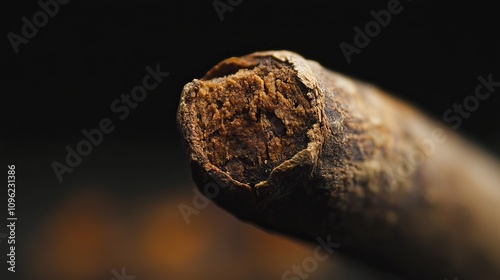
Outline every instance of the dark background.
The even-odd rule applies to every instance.
[[[105,1],[73,0],[60,7],[60,11],[26,44],[21,44],[16,55],[7,38],[9,31],[21,35],[22,17],[30,19],[40,8],[36,1],[10,1],[2,3],[0,13],[2,22],[1,61],[2,71],[0,87],[3,109],[0,149],[2,165],[16,164],[17,179],[18,239],[26,237],[40,224],[39,219],[67,194],[84,186],[107,191],[115,196],[126,200],[155,193],[190,181],[188,166],[176,127],[175,118],[180,93],[184,84],[201,76],[215,64],[226,58],[263,50],[287,49],[319,62],[328,68],[372,83],[416,105],[441,122],[442,114],[455,103],[461,103],[465,97],[474,94],[478,76],[492,74],[494,80],[500,80],[498,10],[493,2],[449,2],[400,0],[404,9],[358,54],[352,55],[352,63],[348,64],[339,47],[341,41],[353,44],[354,26],[362,27],[372,19],[370,11],[386,8],[388,1],[256,1],[244,0],[220,20],[211,1]],[[463,122],[458,131],[496,155],[500,154],[498,116],[500,98],[497,91]],[[74,146],[84,138],[80,130],[97,128],[100,119],[110,117],[117,127],[113,132],[104,136],[104,141],[71,173],[65,173],[63,182],[59,183],[51,166],[52,161],[64,162],[66,145]],[[134,86],[141,84],[147,64],[153,67],[159,63],[161,70],[171,73],[123,122],[110,109],[110,104],[123,93],[129,94]],[[0,243],[0,250],[4,258],[5,243]],[[23,251],[18,251],[19,258],[23,258]]]

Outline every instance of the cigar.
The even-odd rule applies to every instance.
[[[178,124],[190,162],[194,182],[202,192],[217,186],[210,197],[219,205],[242,220],[253,223],[266,229],[311,242],[321,238],[341,244],[335,251],[341,255],[358,260],[406,279],[500,279],[500,215],[497,208],[500,203],[500,167],[496,159],[412,107],[375,87],[324,68],[319,64],[288,51],[268,51],[226,59],[215,66],[203,77],[186,84],[182,92],[177,117]]]

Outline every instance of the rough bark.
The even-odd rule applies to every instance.
[[[461,279],[500,279],[500,216],[497,208],[500,203],[500,169],[497,162],[450,130],[431,120],[408,105],[374,87],[331,71],[294,53],[283,51],[269,51],[225,60],[214,67],[200,80],[196,79],[184,86],[178,112],[178,123],[190,159],[194,181],[203,192],[218,185],[217,195],[213,199],[221,206],[243,220],[292,236],[315,242],[316,238],[329,236],[341,245],[337,251],[409,279],[442,279],[457,276]]]

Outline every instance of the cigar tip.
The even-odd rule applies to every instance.
[[[178,122],[192,160],[202,161],[221,171],[236,181],[252,187],[268,179],[274,169],[307,147],[310,140],[308,132],[319,119],[315,101],[310,88],[304,84],[296,67],[289,60],[295,55],[290,52],[263,52],[239,58],[228,58],[214,67],[200,80],[196,80],[186,85],[183,91],[178,114]]]

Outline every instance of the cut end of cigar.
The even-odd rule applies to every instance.
[[[314,106],[315,100],[310,90],[301,80],[296,69],[292,64],[269,56],[249,56],[241,58],[230,58],[218,64],[201,80],[196,80],[185,86],[179,110],[179,122],[191,131],[183,133],[186,140],[192,147],[191,152],[200,154],[197,158],[204,157],[211,164],[238,182],[252,186],[268,179],[274,169],[307,147],[310,141],[308,132],[318,120],[318,110]]]

